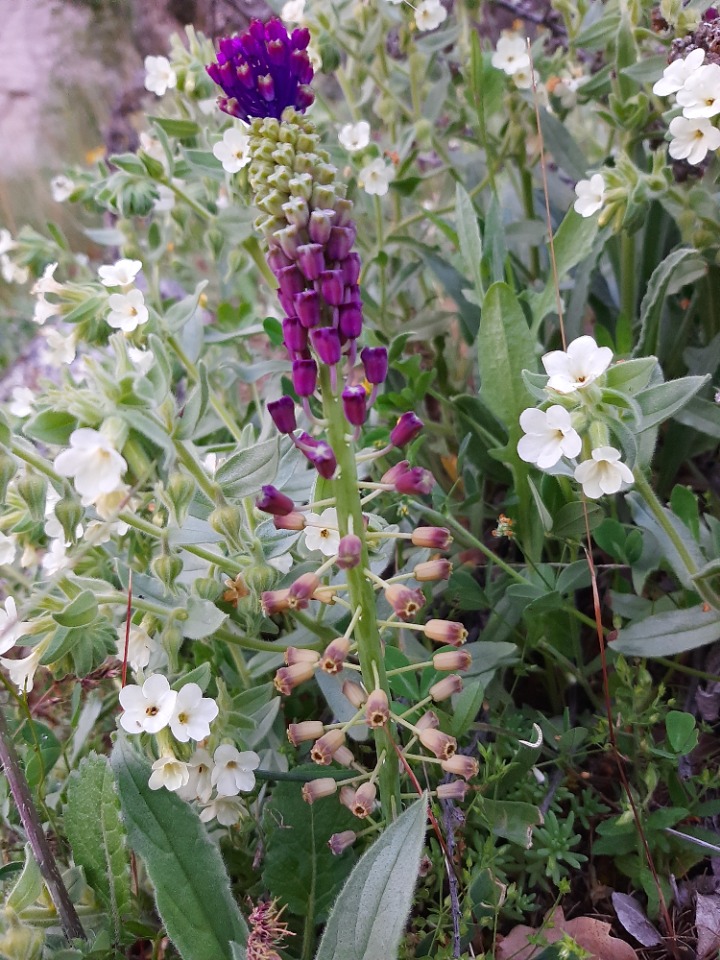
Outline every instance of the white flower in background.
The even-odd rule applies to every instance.
[[[683,86],[677,93],[677,102],[683,109],[683,115],[689,119],[705,117],[710,118],[720,113],[720,64],[710,63],[698,68],[688,77]]]
[[[699,48],[694,50],[683,59],[676,59],[664,69],[662,78],[653,85],[653,93],[664,97],[677,92],[684,86],[687,81],[703,63],[705,56],[705,51]]]
[[[574,458],[580,453],[582,445],[581,437],[572,426],[570,414],[565,408],[559,405],[552,405],[546,412],[531,407],[523,411],[520,417],[520,424],[525,434],[518,443],[518,454],[523,461],[536,464],[540,469],[547,469],[553,466],[563,457]]]
[[[403,1],[405,0],[388,0],[386,1],[394,5],[398,5],[405,2]]]
[[[83,497],[94,503],[100,495],[110,493],[118,489],[122,483],[122,476],[127,469],[127,463],[114,447],[109,439],[95,429],[81,428],[72,432],[70,439],[71,447],[58,455],[54,462],[55,469],[61,476],[73,477],[76,490]]]
[[[68,177],[64,175],[59,175],[51,179],[50,183],[50,187],[52,199],[56,202],[61,203],[67,200],[72,194],[76,188],[75,183]]]
[[[177,741],[184,743],[191,739],[199,741],[210,735],[210,725],[218,714],[218,706],[212,698],[203,697],[200,685],[193,683],[187,683],[179,690],[173,715],[170,721],[170,730]]]
[[[6,254],[11,250],[15,248],[16,244],[10,233],[5,227],[0,230],[0,255]]]
[[[608,446],[595,448],[592,452],[592,460],[584,461],[577,466],[574,472],[575,479],[582,485],[584,494],[589,498],[596,499],[604,495],[616,494],[624,484],[631,485],[634,481],[633,474],[627,465],[620,461],[621,453],[615,448]]]
[[[34,683],[34,676],[43,653],[43,644],[38,644],[26,658],[14,659],[0,657],[0,663],[8,672],[11,682],[15,684],[20,693],[32,691]]]
[[[131,669],[136,673],[149,665],[152,656],[160,652],[161,648],[158,642],[148,634],[146,630],[138,625],[131,624],[127,641],[127,662]],[[125,620],[118,629],[117,648],[116,658],[122,662],[125,657],[127,623]]]
[[[428,31],[436,29],[447,17],[447,11],[443,6],[439,0],[422,0],[415,9],[415,22],[419,31]]]
[[[299,23],[303,20],[305,8],[305,0],[288,0],[282,8],[280,16],[283,21],[295,23]]]
[[[22,267],[14,263],[8,256],[4,254],[0,256],[0,272],[5,282],[9,284],[17,284],[21,285],[27,282],[29,278],[29,271],[27,267]]]
[[[291,553],[287,553],[277,557],[271,558],[267,560],[268,565],[279,571],[281,573],[286,575],[292,567],[294,562]]]
[[[221,140],[213,145],[213,154],[221,163],[226,172],[232,174],[237,172],[250,163],[251,158],[249,150],[250,139],[248,133],[239,127],[233,126],[225,131]]]
[[[612,361],[612,350],[607,347],[599,347],[591,336],[586,335],[573,340],[568,346],[566,351],[552,351],[542,356],[542,363],[549,377],[547,388],[563,394],[570,394],[585,387],[596,379],[605,371]]]
[[[200,820],[205,823],[215,819],[223,826],[232,826],[240,821],[246,814],[245,806],[238,796],[218,796],[203,808],[199,815]]]
[[[181,798],[189,801],[198,800],[202,803],[207,803],[210,799],[212,792],[211,778],[213,767],[213,762],[209,753],[201,748],[197,748],[188,762],[189,777],[188,782],[178,793]]]
[[[33,322],[41,326],[45,324],[47,320],[56,316],[59,312],[59,306],[49,302],[42,296],[37,299],[35,305],[32,317]]]
[[[155,734],[167,726],[173,714],[178,692],[171,690],[167,678],[161,674],[153,674],[141,685],[127,685],[120,691],[119,701],[124,711],[120,718],[120,725],[129,733],[145,732]]]
[[[0,533],[0,565],[12,564],[15,558],[17,545],[14,537]]]
[[[84,497],[80,500],[83,506],[94,506],[96,512],[103,521],[115,521],[118,513],[125,509],[135,509],[138,503],[128,497],[130,488],[122,482],[118,487],[106,493],[101,494],[93,499]],[[118,532],[122,534],[128,531],[127,523],[120,522]]]
[[[64,538],[63,528],[55,514],[55,505],[60,501],[60,495],[52,485],[47,486],[44,513],[46,521],[44,525],[44,533],[51,539]]]
[[[146,131],[142,131],[139,136],[139,148],[148,156],[162,164],[166,171],[168,168],[168,158],[161,142],[158,138],[153,136]],[[215,107],[216,103],[214,98],[212,102]]]
[[[539,78],[537,72],[532,72],[529,65],[526,68],[518,70],[512,74],[512,81],[518,89],[530,89],[533,85],[533,81],[538,91],[538,95],[542,105],[547,105],[547,93],[543,86],[538,87]]]
[[[140,374],[145,375],[153,365],[154,361],[154,354],[149,350],[145,350],[131,346],[128,346],[128,354],[129,358]]]
[[[387,163],[381,158],[376,158],[360,170],[359,176],[359,182],[362,188],[370,195],[385,196],[388,192],[390,182],[394,179],[395,173],[393,166]]]
[[[48,293],[55,294],[62,293],[64,286],[54,279],[54,274],[58,266],[58,262],[47,264],[44,270],[42,276],[36,281],[31,289],[32,296],[43,296]]]
[[[676,160],[684,159],[692,165],[698,165],[704,160],[708,152],[717,150],[720,146],[720,132],[707,118],[690,119],[680,116],[674,118],[669,125],[669,131],[673,138],[669,145],[669,155]]]
[[[577,74],[571,73],[564,73],[559,76],[556,82],[550,91],[554,96],[558,98],[562,106],[566,109],[571,109],[577,104],[577,91],[584,79],[582,72],[579,68],[572,68],[578,70]]]
[[[214,754],[214,767],[211,777],[211,783],[216,789],[218,796],[228,797],[233,796],[242,791],[247,792],[252,790],[255,784],[255,777],[253,771],[259,766],[260,758],[254,751],[239,752],[233,745],[224,744],[217,748]]]
[[[174,193],[170,187],[163,184],[156,184],[156,189],[158,193],[158,199],[153,204],[153,211],[157,213],[167,213],[174,209],[176,198]]]
[[[107,287],[126,286],[131,285],[142,268],[142,264],[141,260],[121,259],[112,265],[104,265],[99,267],[98,272],[102,284]]]
[[[177,76],[168,59],[163,56],[146,56],[144,62],[146,74],[144,84],[147,90],[154,93],[158,96],[162,96],[170,89],[174,88],[177,83]]]
[[[20,565],[24,570],[37,565],[40,561],[40,551],[31,543],[27,543],[23,545],[23,551],[20,560]]]
[[[47,328],[42,331],[42,335],[45,339],[44,361],[52,366],[70,365],[74,360],[76,355],[76,345],[74,333],[70,332],[64,332],[54,328]]]
[[[29,623],[18,621],[16,604],[14,598],[9,597],[5,600],[4,607],[0,607],[0,653],[4,653],[11,649],[17,642],[18,639],[26,634]]]
[[[48,549],[43,556],[41,566],[44,573],[48,576],[53,576],[60,571],[68,568],[70,564],[70,559],[67,555],[67,545],[63,539],[52,539]]]
[[[117,293],[110,295],[108,301],[110,312],[107,317],[107,322],[109,326],[127,333],[133,331],[139,326],[147,322],[149,318],[148,310],[145,304],[144,297],[140,290],[133,289],[125,293]]]
[[[604,204],[605,194],[605,181],[601,174],[595,174],[588,180],[584,179],[577,182],[575,189],[577,197],[573,205],[574,211],[586,218],[591,216],[600,210]]]
[[[313,551],[318,550],[328,557],[337,554],[340,541],[337,512],[335,508],[326,508],[320,515],[310,512],[306,516],[306,525],[304,529],[305,544],[308,550]]]
[[[9,405],[9,409],[12,414],[20,418],[24,418],[32,413],[35,399],[35,395],[34,391],[26,387],[19,386],[12,389],[12,399]]]
[[[220,466],[224,463],[227,458],[220,456],[212,451],[206,455],[202,462],[203,466],[210,476],[213,477]]]
[[[530,63],[526,40],[520,34],[504,31],[499,40],[491,59],[491,64],[510,76],[522,70],[528,70]]]
[[[186,763],[182,762],[172,755],[164,755],[152,763],[152,772],[147,785],[152,790],[157,790],[164,787],[170,791],[178,791],[188,784],[189,776],[189,771]]]
[[[355,152],[365,148],[370,143],[370,124],[366,121],[360,121],[354,124],[350,123],[344,125],[340,130],[338,134],[338,140],[343,147],[350,152]]]

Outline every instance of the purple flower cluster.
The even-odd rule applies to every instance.
[[[309,31],[305,28],[295,29],[290,36],[279,19],[273,18],[265,24],[258,20],[253,20],[245,33],[220,40],[217,61],[206,68],[209,75],[224,91],[227,96],[218,98],[219,108],[232,116],[247,122],[254,117],[273,117],[279,119],[286,107],[290,106],[303,113],[313,102],[314,96],[308,85],[313,78],[313,69],[306,50],[310,39]]]

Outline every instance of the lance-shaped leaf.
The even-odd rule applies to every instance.
[[[617,637],[610,645],[613,650],[627,656],[650,657],[668,657],[707,645],[720,639],[720,612],[701,604],[690,608],[659,613],[621,629]]]

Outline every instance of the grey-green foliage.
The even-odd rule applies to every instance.
[[[423,847],[427,814],[427,800],[423,797],[406,810],[378,839],[359,861],[344,886],[329,918],[315,960],[396,960],[400,941],[408,918]]]
[[[120,817],[120,807],[112,771],[106,757],[92,754],[82,761],[78,769],[69,777],[64,818],[66,830],[76,864],[83,867],[88,882],[108,909],[115,938],[118,942],[122,926],[122,917],[131,909],[131,895],[125,830]]]
[[[228,876],[218,849],[213,845],[195,811],[175,794],[163,789],[153,791],[148,788],[150,765],[122,735],[114,747],[111,762],[117,781],[121,806],[131,847],[143,860],[155,891],[157,908],[168,935],[184,960],[233,960],[232,941],[244,944],[247,938],[247,927],[230,891]]]

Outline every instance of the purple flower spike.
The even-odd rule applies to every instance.
[[[283,338],[286,348],[291,355],[298,353],[302,353],[307,347],[308,341],[308,335],[306,330],[297,318],[286,317],[282,322]]]
[[[422,421],[412,412],[408,412],[401,415],[391,432],[390,437],[390,442],[395,446],[402,447],[408,444],[420,433],[424,425]]]
[[[364,367],[366,379],[372,384],[381,384],[386,380],[388,369],[388,356],[387,349],[383,347],[365,347],[361,352],[361,360]]]
[[[275,516],[286,516],[294,511],[294,501],[271,484],[261,487],[261,493],[256,502],[256,507],[260,510]]]
[[[341,261],[345,260],[351,252],[356,236],[356,227],[352,224],[344,227],[332,227],[327,247],[327,255],[330,260]]]
[[[290,397],[284,396],[275,401],[272,401],[267,404],[267,408],[278,430],[282,433],[291,434],[297,427],[295,415],[295,405],[293,401]]]
[[[359,306],[352,303],[347,303],[339,307],[339,325],[342,335],[347,339],[356,339],[360,334],[362,330],[362,312]]]
[[[354,426],[360,426],[365,422],[367,394],[365,388],[361,385],[345,387],[342,393],[343,408],[347,421]]]
[[[272,117],[279,119],[286,107],[292,107],[303,113],[313,101],[314,95],[308,86],[313,76],[313,69],[306,50],[309,40],[309,32],[304,29],[294,30],[290,37],[279,19],[273,18],[266,24],[254,19],[245,34],[220,40],[216,62],[206,66],[208,74],[222,89],[226,96],[219,98],[218,104],[223,111],[247,122],[254,117]]]
[[[325,244],[329,241],[333,221],[335,217],[335,211],[331,209],[325,210],[315,210],[311,213],[308,224],[308,231],[310,238],[313,243]]]
[[[359,254],[352,252],[342,262],[341,267],[342,269],[344,282],[348,285],[354,285],[358,283],[361,270],[361,260]]]
[[[297,265],[300,271],[305,278],[312,281],[319,278],[320,274],[325,270],[325,261],[323,247],[321,244],[313,243],[311,244],[304,244],[297,247]]]
[[[332,365],[336,364],[340,361],[342,353],[340,339],[338,332],[334,327],[321,327],[313,330],[310,335],[313,346],[321,362],[327,365]]]
[[[291,298],[305,289],[305,281],[302,275],[296,266],[290,266],[279,269],[276,274],[280,287],[280,291],[287,297]]]
[[[292,374],[294,388],[299,397],[309,397],[314,393],[317,379],[317,366],[314,360],[310,359],[302,359],[293,361]]]
[[[345,290],[343,274],[342,270],[331,270],[322,272],[320,276],[320,288],[324,301],[333,306],[339,306],[343,301]]]
[[[295,303],[295,298],[285,295],[280,289],[277,295],[281,306],[288,317],[295,318],[297,315],[297,311]]]
[[[303,327],[309,329],[317,326],[320,321],[320,303],[318,295],[314,290],[308,290],[296,295],[293,302],[293,313],[297,315]]]
[[[296,440],[296,445],[307,459],[312,463],[323,478],[330,479],[333,475],[337,466],[336,459],[332,449],[326,442],[314,439],[308,434],[304,432]]]
[[[268,264],[277,277],[280,270],[293,264],[292,260],[287,257],[279,247],[273,247],[269,252],[267,258]]]
[[[341,538],[338,547],[337,566],[343,569],[351,569],[357,566],[360,562],[362,554],[362,543],[359,537],[353,534],[349,534]]]

